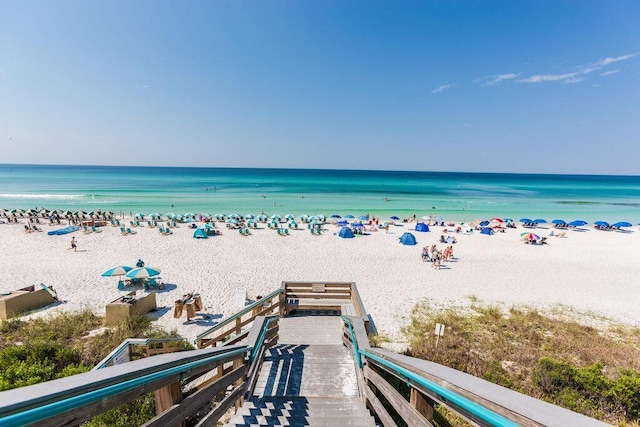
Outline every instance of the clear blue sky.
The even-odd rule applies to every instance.
[[[0,163],[22,163],[316,168],[624,174],[640,175],[640,4],[639,0],[567,1],[374,1],[263,1],[18,1],[0,0]]]

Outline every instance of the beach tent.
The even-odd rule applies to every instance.
[[[484,227],[486,228],[482,228],[480,232],[482,234],[491,235],[495,234],[494,230],[488,227]]]
[[[414,235],[410,233],[406,232],[401,236],[400,241],[403,245],[414,245],[417,243]]]
[[[343,227],[340,231],[339,233],[339,237],[344,238],[352,238],[354,237],[353,233],[351,229],[347,227]]]
[[[418,223],[417,225],[416,223],[415,230],[417,232],[429,232],[429,227],[424,223]]]
[[[199,229],[196,229],[193,235],[194,238],[202,239],[206,239],[208,236],[207,237],[207,232],[206,230],[202,228],[197,228]]]

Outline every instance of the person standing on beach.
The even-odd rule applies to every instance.
[[[71,243],[71,249],[75,250],[73,251],[76,252],[77,250],[77,243],[74,236],[73,238],[72,236]]]

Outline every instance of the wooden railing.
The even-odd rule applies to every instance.
[[[368,332],[369,329],[369,319],[358,291],[356,284],[352,282],[283,282],[282,289],[284,296],[284,306],[283,313],[285,316],[294,311],[317,311],[326,310],[339,311],[344,315],[356,316],[362,319]]]
[[[94,370],[103,368],[114,365],[132,361],[142,357],[147,357],[162,354],[170,353],[184,350],[187,343],[185,338],[156,338],[138,339],[132,338],[124,341],[93,368]]]
[[[179,425],[187,418],[197,413],[205,413],[196,426],[213,426],[226,411],[233,406],[239,407],[245,394],[254,386],[266,347],[276,342],[278,333],[277,316],[267,319],[260,315],[255,319],[254,326],[248,334],[246,345],[231,345],[208,349],[165,354],[116,365],[64,378],[0,393],[0,425],[4,427],[29,425],[37,423],[39,427],[52,426],[77,425],[95,416],[154,391],[157,415],[144,426],[156,426]]]
[[[197,336],[194,342],[198,348],[215,347],[221,345],[231,345],[240,342],[248,336],[250,328],[256,317],[277,314],[281,313],[283,301],[282,290],[278,289],[270,294],[247,306],[238,312],[222,321],[206,331]]]
[[[395,426],[394,413],[410,426],[430,426],[433,419],[434,404],[439,403],[474,425],[489,426],[602,426],[607,425],[596,420],[500,386],[445,366],[379,349],[370,347],[364,324],[359,317],[342,316],[344,321],[343,341],[346,346],[352,349],[358,372],[360,393],[368,407],[381,421],[384,426]]]

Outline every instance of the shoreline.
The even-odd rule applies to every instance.
[[[547,237],[553,228],[547,225],[533,230],[520,227],[490,236],[471,234],[455,234],[454,261],[442,264],[446,267],[437,271],[421,260],[422,246],[436,245],[442,250],[445,245],[439,242],[444,227],[433,226],[428,233],[414,232],[418,245],[402,246],[397,239],[416,224],[403,224],[352,239],[340,239],[337,226],[326,224],[322,236],[313,236],[307,229],[291,230],[290,236],[282,237],[262,224],[248,237],[217,223],[222,235],[203,240],[192,238],[193,231],[182,222],[169,236],[161,236],[157,229],[136,226],[136,235],[122,236],[118,227],[100,227],[101,232],[86,234],[79,232],[61,236],[47,236],[47,231],[65,226],[42,225],[44,232],[24,233],[24,219],[20,225],[0,224],[0,237],[7,248],[3,263],[2,289],[16,289],[41,282],[54,287],[64,303],[36,312],[34,317],[58,310],[77,310],[89,308],[97,314],[104,314],[106,304],[127,292],[116,289],[117,278],[99,276],[103,271],[118,265],[133,265],[140,257],[149,266],[160,268],[167,290],[157,292],[158,311],[151,314],[155,324],[178,333],[190,339],[236,311],[232,298],[236,290],[246,290],[250,300],[278,288],[282,281],[349,281],[357,284],[366,308],[380,333],[396,337],[415,305],[426,298],[440,304],[468,304],[473,298],[488,304],[530,306],[541,309],[564,305],[578,312],[591,312],[629,325],[640,326],[640,293],[634,283],[639,274],[640,234],[636,230],[623,233],[600,231],[585,227],[583,231],[569,230],[566,238],[548,237],[549,245],[524,245],[519,234],[528,230]],[[190,292],[201,293],[204,308],[191,322],[173,318],[173,301]],[[78,252],[67,250],[72,236],[77,238]]]

